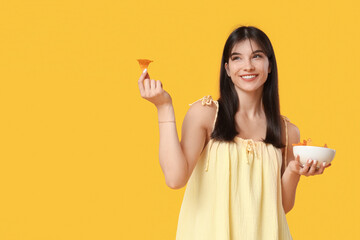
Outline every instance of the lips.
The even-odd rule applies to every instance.
[[[244,75],[241,75],[241,78],[245,81],[252,81],[256,79],[258,75],[259,74],[248,74]]]

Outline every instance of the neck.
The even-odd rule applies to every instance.
[[[263,89],[261,88],[256,91],[252,92],[248,92],[242,91],[237,89],[237,92],[239,100],[239,108],[237,114],[242,117],[249,119],[252,119],[262,117],[265,113],[264,114],[264,109],[262,101],[262,93]]]

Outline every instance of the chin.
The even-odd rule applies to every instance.
[[[261,86],[257,86],[253,87],[255,86],[247,87],[236,87],[239,91],[244,92],[249,92],[247,93],[251,92],[255,92],[259,90],[260,89],[262,90],[263,85]]]

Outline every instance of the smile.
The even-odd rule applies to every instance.
[[[251,81],[255,79],[258,75],[248,75],[244,76],[242,76],[240,77],[246,81]]]

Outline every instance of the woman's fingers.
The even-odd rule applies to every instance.
[[[325,166],[324,163],[327,164],[324,162],[322,163],[321,163],[320,167],[317,172],[317,174],[322,174],[324,172],[326,164]]]
[[[301,165],[299,172],[300,175],[309,176],[318,175],[323,173],[327,167],[331,166],[331,163],[325,163],[325,166],[322,161],[319,167],[317,167],[318,163],[318,161],[316,160],[308,159],[306,163],[303,166],[300,162],[300,158],[299,155],[296,155],[295,159],[298,163],[300,167]]]
[[[151,97],[155,95],[161,91],[159,91],[160,89],[158,88],[162,88],[162,83],[158,80],[150,79],[150,77],[148,73],[147,74],[147,69],[145,69],[140,77],[138,81],[139,89],[142,97]]]
[[[155,90],[156,82],[155,80],[151,80],[150,87],[153,92]]]
[[[301,170],[300,169],[300,174],[303,175],[307,176],[308,174],[309,168],[310,168],[312,164],[312,160],[310,159],[308,159],[308,160]]]
[[[141,75],[138,81],[141,96],[146,96],[148,97],[153,95],[156,93],[154,93],[157,88],[157,82],[160,82],[160,86],[161,86],[161,82],[150,78],[149,74],[147,73],[147,69],[145,69]]]
[[[149,75],[145,69],[140,77],[138,81],[139,89],[140,89],[141,97],[149,101],[155,105],[156,106],[160,106],[166,104],[172,104],[172,100],[170,95],[164,90],[161,81],[152,79],[151,80]]]
[[[162,84],[160,80],[157,80],[156,83],[156,90],[158,90],[158,91],[162,88]]]
[[[155,92],[159,94],[162,94],[160,93],[164,92],[161,81],[159,80],[157,80],[156,83],[156,88]]]
[[[145,92],[145,96],[148,96],[150,92],[150,79],[146,78],[144,81]]]
[[[323,174],[323,173],[327,167],[328,168],[330,165],[331,167],[331,163],[330,163],[323,162],[321,165],[321,166],[318,171],[318,174]],[[325,163],[325,165],[323,164]]]
[[[317,160],[313,160],[313,162],[308,173],[310,175],[314,175],[316,171],[318,161]]]
[[[141,96],[144,97],[146,92],[145,83],[144,81],[147,79],[150,79],[150,77],[147,71],[147,69],[144,69],[144,70],[141,75],[138,81],[139,88]]]
[[[321,162],[320,166],[318,168],[317,166],[318,162],[317,160],[313,160],[309,159],[308,161],[302,169],[300,170],[301,174],[301,175],[310,176],[316,175],[323,174],[323,173],[327,167],[331,166],[331,164],[326,162],[324,166],[324,162]]]
[[[140,77],[138,81],[139,88],[141,96],[144,96],[145,90],[143,82],[147,73],[146,73],[145,69]]]

